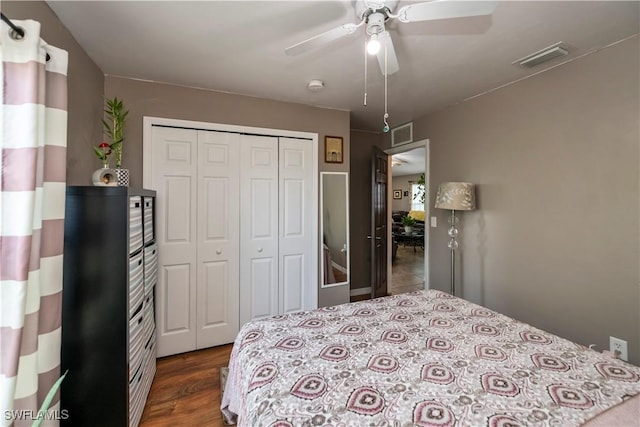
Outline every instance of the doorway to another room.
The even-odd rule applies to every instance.
[[[428,186],[428,139],[386,151],[390,154],[391,172],[389,182],[391,197],[389,203],[391,240],[391,247],[389,259],[389,293],[394,295],[429,288],[426,283],[428,263]]]

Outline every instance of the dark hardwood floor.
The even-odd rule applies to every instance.
[[[177,426],[224,426],[220,409],[221,396],[219,368],[227,366],[231,352],[232,344],[157,359],[157,370],[141,420],[140,427]]]

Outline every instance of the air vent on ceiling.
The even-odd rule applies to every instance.
[[[559,42],[536,52],[515,61],[512,64],[526,68],[530,68],[551,60],[558,57],[564,56],[568,54],[568,49],[563,42]]]
[[[412,142],[413,136],[412,126],[412,122],[402,125],[391,130],[391,136],[392,146],[402,145],[407,143]]]

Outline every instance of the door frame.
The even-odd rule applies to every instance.
[[[319,185],[318,137],[317,133],[236,125],[166,118],[150,116],[143,116],[143,187],[147,189],[151,182],[151,158],[149,154],[152,148],[152,127],[156,126],[228,132],[244,134],[254,134],[278,137],[284,137],[309,140],[312,145],[312,166],[313,174],[312,183],[313,193],[311,197],[312,227],[313,231],[311,237],[311,270],[309,277],[313,278],[309,285],[309,294],[312,299],[309,303],[312,307],[318,307],[319,277],[318,232],[318,210],[319,195],[318,191]]]
[[[388,169],[389,168],[388,176],[389,178],[388,185],[392,188],[393,177],[391,171],[391,156],[397,154],[412,150],[412,149],[425,147],[425,189],[427,197],[425,197],[424,258],[424,290],[430,289],[429,276],[429,247],[431,223],[430,218],[431,211],[429,203],[429,190],[431,182],[430,177],[430,139],[423,139],[418,141],[405,144],[385,150],[383,151],[389,155]],[[392,227],[388,227],[387,246],[388,246],[387,267],[387,280],[388,286],[392,286],[392,246],[393,242],[392,231]],[[387,207],[388,223],[391,224],[392,220],[392,212],[391,208],[392,202],[392,191],[389,191],[387,197]]]

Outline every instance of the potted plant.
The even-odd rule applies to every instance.
[[[401,222],[405,229],[405,233],[412,233],[413,231],[413,226],[415,225],[416,221],[413,217],[406,215],[401,218]]]
[[[98,159],[102,161],[103,168],[108,169],[109,167],[109,162],[108,158],[112,151],[109,144],[105,142],[103,142],[96,147],[92,147],[94,148],[94,153]]]
[[[128,186],[129,182],[129,171],[126,169],[122,169],[122,155],[124,136],[124,128],[127,116],[129,111],[124,109],[123,101],[114,96],[114,99],[105,99],[105,110],[106,118],[102,119],[104,133],[111,141],[109,145],[110,151],[115,157],[116,169],[115,171],[119,186]]]
[[[109,155],[113,153],[110,146],[107,142],[103,142],[96,146],[93,147],[94,153],[98,159],[102,162],[102,167],[93,172],[92,179],[93,185],[98,186],[117,186],[117,180],[114,170],[110,169],[109,160]]]

